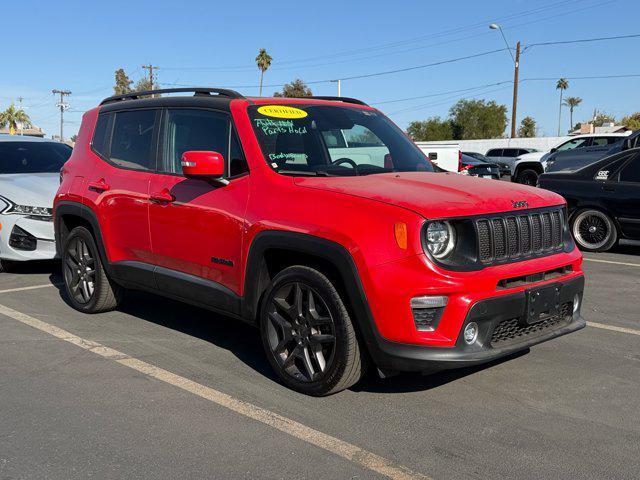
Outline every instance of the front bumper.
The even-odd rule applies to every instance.
[[[526,291],[482,300],[472,305],[467,314],[454,347],[432,347],[398,343],[377,337],[377,351],[374,355],[377,366],[385,371],[429,371],[469,366],[491,361],[528,348],[532,346],[546,341],[584,328],[587,322],[581,317],[579,307],[575,313],[572,308],[567,315],[561,315],[553,321],[545,321],[527,328],[521,325],[520,321],[526,313]],[[581,306],[584,287],[584,276],[578,276],[566,281],[556,282],[560,289],[560,304],[573,304],[574,296],[578,294]],[[472,345],[467,345],[462,338],[464,327],[471,322],[476,322],[479,327],[478,340]]]
[[[56,257],[53,222],[46,220],[38,220],[22,215],[0,215],[0,258],[7,260],[18,261],[41,260],[48,260]],[[35,241],[35,249],[30,249],[20,248],[20,243],[16,241],[16,232],[24,232]]]

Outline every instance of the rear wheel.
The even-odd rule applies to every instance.
[[[262,301],[260,316],[261,333],[264,349],[273,368],[284,383],[291,388],[308,395],[321,396],[335,393],[358,383],[364,372],[365,359],[348,312],[337,290],[328,278],[316,270],[302,266],[294,266],[285,269],[274,278]]]
[[[584,250],[597,252],[602,251],[606,251],[613,247],[616,243],[618,238],[617,229],[610,217],[602,211],[593,209],[580,210],[573,218],[572,223],[572,232],[575,240],[579,247]]]
[[[536,186],[539,176],[538,172],[532,169],[526,169],[518,172],[515,178],[515,182],[518,183],[531,186]]]
[[[78,310],[87,313],[97,313],[112,310],[117,307],[121,297],[122,289],[108,278],[101,261],[94,238],[90,231],[83,227],[76,227],[69,234],[65,240],[62,255],[62,264],[64,280],[68,299],[72,306]]]

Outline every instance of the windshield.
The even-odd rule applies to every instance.
[[[0,143],[0,174],[10,174],[59,172],[62,166],[71,155],[72,150],[68,145],[60,143],[54,142],[16,141],[4,141]]]
[[[269,105],[249,107],[249,114],[254,130],[266,160],[274,170],[282,174],[334,176],[363,175],[380,173],[417,171],[434,172],[433,166],[420,150],[405,134],[388,119],[378,112],[364,109],[322,105]]]

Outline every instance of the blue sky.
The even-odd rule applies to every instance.
[[[268,2],[162,1],[60,1],[52,2],[23,0],[19,2],[3,2],[3,52],[0,58],[0,109],[21,96],[33,121],[50,135],[58,132],[58,113],[51,90],[57,87],[73,91],[65,117],[65,136],[71,136],[79,128],[82,112],[112,93],[114,71],[122,66],[135,81],[145,74],[142,64],[158,65],[157,80],[161,85],[236,86],[243,94],[256,95],[259,76],[254,60],[259,48],[266,48],[275,60],[265,76],[265,85],[279,85],[298,77],[309,82],[357,76],[436,62],[504,48],[499,32],[488,28],[490,22],[500,23],[509,42],[514,45],[518,39],[525,45],[542,42],[640,33],[640,2],[616,0],[461,0],[454,2],[414,1],[376,2],[366,1],[278,1]],[[448,113],[448,108],[460,98],[488,98],[511,107],[512,85],[508,83],[513,77],[512,61],[506,50],[472,59],[399,73],[342,81],[342,95],[360,98],[373,104],[413,97],[425,98],[379,104],[403,129],[411,121]],[[519,118],[529,114],[537,120],[541,135],[556,135],[559,102],[554,80],[559,77],[640,74],[637,58],[640,38],[596,43],[531,47],[521,56]],[[584,98],[574,115],[574,121],[587,120],[595,108],[619,117],[640,110],[640,77],[612,79],[571,80],[567,95]],[[334,82],[311,83],[314,94],[333,95],[337,91]],[[563,131],[569,127],[568,112],[564,111]],[[280,87],[265,87],[265,92],[271,94]],[[553,80],[525,80],[550,76]],[[456,90],[467,91],[426,97]]]

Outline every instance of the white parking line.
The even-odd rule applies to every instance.
[[[640,267],[640,264],[623,262],[605,260],[583,257],[583,261],[588,261],[601,263],[612,264],[629,266]]]
[[[628,328],[609,325],[593,322],[588,321],[587,324],[588,326],[601,329],[613,331],[621,333],[625,333],[640,336],[640,330],[637,330]]]
[[[213,403],[323,449],[369,470],[395,480],[409,480],[413,479],[430,480],[428,476],[414,472],[405,467],[357,446],[307,426],[271,411],[241,400],[158,367],[96,342],[84,339],[60,328],[0,304],[0,314],[4,315],[46,333],[146,375],[194,394]]]
[[[39,285],[22,287],[2,290],[0,290],[0,294],[4,293],[8,293],[15,292],[31,290],[44,288],[58,286],[63,285],[61,284],[47,283],[49,284],[43,284]]]

